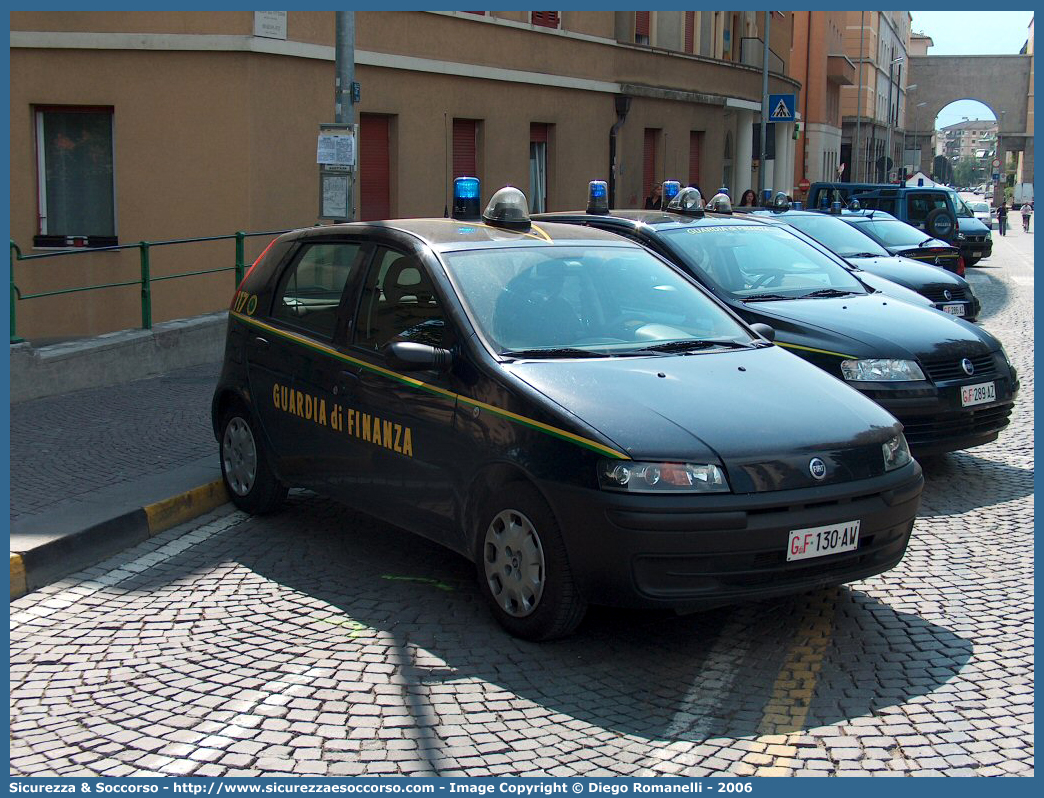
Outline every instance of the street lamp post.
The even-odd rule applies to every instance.
[[[893,65],[903,62],[903,55],[889,62],[888,79],[889,84],[887,105],[888,111],[886,146],[884,160],[886,175],[886,183],[888,175],[888,165],[891,160],[891,147],[893,123],[893,113],[892,109]]]

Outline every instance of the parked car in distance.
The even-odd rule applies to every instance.
[[[858,230],[876,241],[892,254],[943,268],[959,276],[964,277],[964,264],[958,248],[950,245],[945,241],[926,236],[924,232],[895,218],[887,213],[874,210],[843,211],[839,217],[844,222],[856,226]]]
[[[788,225],[816,240],[857,268],[911,290],[931,301],[935,308],[970,321],[977,319],[981,306],[970,285],[961,277],[942,268],[892,254],[879,243],[857,227],[845,223],[839,216],[816,211],[775,209],[757,209],[752,214],[763,220]]]
[[[995,226],[995,221],[993,213],[988,203],[981,201],[973,201],[968,203],[975,217],[992,231]]]
[[[868,290],[834,254],[779,225],[766,223],[751,214],[733,215],[726,198],[713,197],[707,207],[730,212],[704,212],[695,189],[682,189],[669,211],[612,210],[590,203],[591,211],[565,211],[536,215],[535,219],[601,228],[643,243],[698,280],[749,323],[765,323],[775,330],[775,341],[871,397],[902,421],[913,452],[927,455],[968,448],[993,440],[1008,423],[1018,386],[1017,376],[998,339],[976,326],[931,309],[889,300]],[[973,397],[977,385],[988,385],[989,399]]]

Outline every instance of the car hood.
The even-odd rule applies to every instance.
[[[571,360],[532,360],[503,364],[503,369],[610,439],[633,459],[720,463],[726,470],[734,493],[787,489],[866,478],[882,473],[881,444],[896,434],[900,424],[886,411],[834,377],[775,346],[746,350],[705,352],[683,355]],[[809,475],[809,459],[820,456],[828,464],[828,479],[818,483]]]
[[[746,308],[756,314],[764,314],[766,323],[772,324],[770,317],[776,317],[804,328],[815,328],[822,340],[827,341],[836,352],[863,358],[869,357],[932,360],[958,355],[962,357],[994,351],[1000,346],[990,334],[979,328],[936,310],[888,300],[878,295],[746,303]],[[777,334],[777,339],[786,342],[782,335]]]
[[[965,280],[944,269],[900,256],[885,257],[879,256],[870,258],[848,258],[851,262],[866,271],[916,291],[930,285],[963,286]]]
[[[857,277],[867,286],[888,296],[913,304],[928,307],[935,306],[930,300],[916,292],[916,286],[903,284],[900,280],[895,280],[881,275],[870,269],[863,269],[863,264],[853,260],[849,261],[863,270],[857,273]]]
[[[958,217],[958,227],[961,233],[979,235],[984,234],[990,230],[981,220],[973,217]]]

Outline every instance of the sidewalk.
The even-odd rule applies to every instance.
[[[11,463],[11,597],[47,584],[226,501],[210,418],[210,404],[221,363],[210,363],[116,386],[90,389],[16,404],[10,408]]]

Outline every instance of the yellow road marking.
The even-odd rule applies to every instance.
[[[802,734],[825,655],[832,636],[833,624],[839,593],[838,587],[821,591],[813,597],[797,625],[798,631],[774,684],[757,731],[757,740],[769,746],[753,764],[758,766],[755,775],[762,776],[785,775],[797,767],[797,747],[795,742]]]
[[[25,595],[27,592],[27,583],[24,563],[20,554],[10,553],[10,598],[15,599]]]
[[[225,487],[220,479],[176,496],[144,507],[148,524],[150,537],[158,533],[190,520],[229,501]]]

